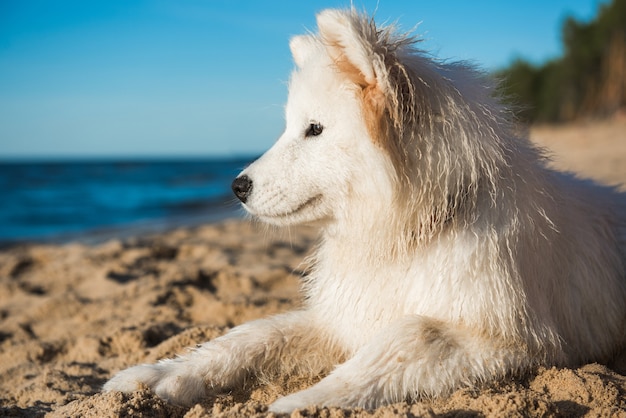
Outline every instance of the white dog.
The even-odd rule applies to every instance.
[[[455,388],[499,379],[543,365],[575,365],[584,362],[609,360],[626,342],[626,202],[620,193],[547,169],[542,153],[515,132],[485,79],[464,64],[445,64],[433,61],[414,47],[415,39],[395,33],[391,27],[377,27],[371,19],[355,11],[326,10],[317,17],[319,34],[294,37],[290,45],[297,68],[291,78],[284,134],[266,154],[243,171],[233,183],[233,189],[251,215],[274,225],[319,224],[322,234],[313,272],[304,279],[306,300],[304,309],[244,324],[178,358],[134,367],[119,373],[105,385],[105,390],[133,391],[144,384],[161,397],[178,404],[190,404],[210,394],[240,385],[247,376],[302,372],[329,373],[317,385],[274,401],[269,410],[284,413],[308,405],[370,408],[406,399],[447,394]]]

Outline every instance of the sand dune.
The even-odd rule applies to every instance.
[[[304,259],[315,241],[315,231],[303,227],[275,233],[243,221],[228,221],[222,223],[88,246],[79,244],[62,245],[25,245],[0,251],[0,416],[87,416],[92,417],[143,416],[201,417],[206,416],[265,416],[267,403],[284,393],[311,383],[308,378],[258,385],[210,399],[189,409],[168,405],[145,390],[131,395],[99,393],[100,386],[117,370],[141,362],[150,362],[185,351],[185,347],[220,336],[233,326],[252,319],[290,309],[298,305],[299,274],[307,274]],[[609,365],[589,364],[576,369],[541,369],[536,374],[489,387],[456,391],[450,398],[386,406],[375,411],[308,409],[293,416],[339,417],[430,416],[626,416],[626,355]],[[610,184],[626,184],[626,117],[606,122],[592,122],[560,127],[534,127],[531,137],[554,152],[554,165]]]

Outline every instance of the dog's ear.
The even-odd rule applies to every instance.
[[[315,50],[319,48],[317,42],[313,36],[309,35],[299,35],[291,38],[289,45],[295,63],[298,67],[302,68],[304,64],[309,58],[315,54]]]
[[[340,70],[346,74],[351,80],[362,87],[372,87],[376,85],[383,65],[378,56],[372,52],[375,39],[367,39],[371,36],[375,38],[376,32],[375,28],[356,27],[363,24],[362,20],[356,18],[355,10],[350,11],[332,10],[323,10],[317,17],[318,29],[327,52]]]
[[[371,134],[373,140],[386,146],[393,155],[400,154],[395,144],[389,144],[391,136],[388,131],[390,125],[383,120],[383,116],[387,107],[387,96],[394,95],[389,83],[389,75],[385,65],[385,56],[386,48],[380,48],[379,32],[371,19],[359,15],[354,9],[347,11],[329,9],[321,12],[317,17],[318,30],[324,47],[339,71],[361,88],[365,122]],[[389,113],[394,114],[393,110]]]

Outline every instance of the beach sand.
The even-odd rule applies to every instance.
[[[150,362],[184,352],[186,347],[220,336],[234,326],[253,319],[291,309],[299,305],[299,276],[308,270],[303,261],[316,241],[316,231],[302,227],[276,232],[245,221],[227,221],[221,223],[122,240],[112,240],[93,246],[78,244],[54,245],[22,245],[0,251],[0,416],[103,417],[132,416],[154,417],[265,416],[266,405],[279,395],[312,383],[306,378],[255,386],[206,400],[189,409],[169,405],[145,390],[132,394],[100,393],[101,385],[118,370],[142,362]],[[542,368],[535,374],[483,388],[458,390],[448,398],[390,405],[374,411],[311,408],[292,415],[312,417],[461,416],[626,416],[626,354],[609,365],[590,364],[574,369]],[[532,129],[531,137],[554,153],[554,165],[611,184],[626,184],[626,118],[619,117],[607,122],[590,122],[558,127],[539,127]]]

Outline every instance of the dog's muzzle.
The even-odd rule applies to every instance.
[[[247,200],[252,191],[252,180],[246,175],[242,175],[234,179],[232,183],[231,187],[234,193],[237,197],[242,203],[246,203]]]

